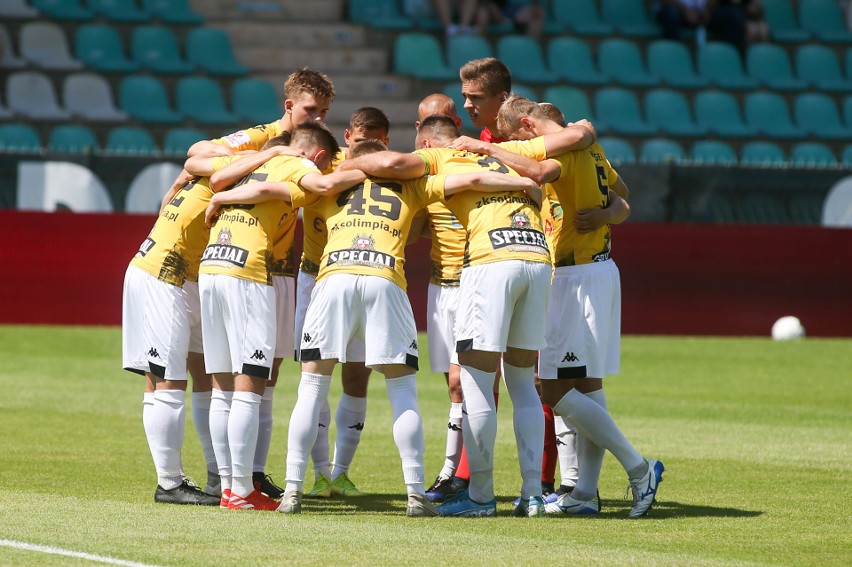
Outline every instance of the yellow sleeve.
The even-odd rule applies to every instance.
[[[612,166],[608,159],[606,159],[605,162],[606,163],[605,168],[607,179],[608,187],[613,187],[616,183],[618,179],[618,174],[616,170]]]
[[[508,141],[495,144],[501,148],[514,153],[540,161],[547,159],[546,149],[543,137],[538,137],[530,140],[518,141]]]
[[[423,205],[427,205],[442,200],[444,197],[444,191],[447,175],[443,174],[441,175],[434,175],[430,176],[425,179],[425,187],[423,192],[424,200]]]
[[[441,161],[435,153],[428,149],[421,149],[414,152],[417,155],[424,161],[425,167],[425,175],[435,175],[438,169],[438,165]]]
[[[238,131],[213,141],[215,143],[225,145],[235,151],[252,150],[260,150],[263,145],[270,139],[269,134],[263,129],[256,127]]]

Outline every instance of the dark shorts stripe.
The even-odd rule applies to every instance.
[[[456,350],[457,353],[465,352],[473,350],[473,339],[465,339],[463,340],[457,341]]]
[[[306,361],[313,361],[322,360],[321,352],[319,348],[313,348],[309,349],[302,349],[300,353],[299,361],[303,362]]]
[[[565,367],[557,369],[557,379],[574,379],[583,378],[587,377],[587,368],[584,364],[584,366],[572,367]]]
[[[419,361],[418,357],[410,354],[406,354],[406,365],[416,370],[419,370]]]
[[[123,368],[124,370],[140,375],[144,376],[146,373],[143,371],[138,369],[132,368]]]
[[[165,374],[166,368],[163,366],[157,365],[149,361],[150,372],[160,379],[165,379]]]
[[[262,378],[267,380],[270,378],[271,368],[252,364],[244,363],[242,369],[242,373],[253,377],[257,377]]]

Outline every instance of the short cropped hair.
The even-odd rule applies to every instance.
[[[291,138],[291,133],[288,131],[283,131],[282,133],[268,140],[264,144],[260,150],[265,150],[272,147],[279,146],[286,146],[290,144]]]
[[[387,133],[390,129],[390,122],[386,114],[380,109],[373,107],[362,107],[355,111],[350,118],[350,129],[362,128],[365,130],[381,130]]]
[[[332,133],[326,125],[320,122],[308,122],[298,126],[292,131],[290,145],[295,146],[324,149],[331,156],[335,156],[340,150],[339,144]]]
[[[455,122],[450,116],[436,114],[425,117],[418,128],[418,139],[427,134],[431,140],[438,142],[444,142],[447,144],[460,136],[459,130]]]
[[[294,99],[304,94],[308,94],[318,99],[328,100],[330,102],[334,100],[336,94],[332,82],[327,75],[307,68],[304,68],[291,74],[284,83],[284,88],[285,98]]]
[[[503,92],[511,93],[511,75],[506,65],[501,61],[495,58],[483,58],[469,61],[461,67],[459,74],[462,82],[471,82],[476,83],[490,96],[496,96]]]
[[[501,136],[508,138],[521,128],[520,119],[524,117],[529,117],[541,120],[548,119],[548,116],[538,103],[517,95],[512,95],[501,106],[497,116],[497,128]]]
[[[355,158],[360,156],[382,151],[386,151],[388,148],[384,143],[378,140],[374,140],[370,139],[359,142],[349,148],[349,158]]]
[[[560,109],[555,105],[551,103],[547,102],[540,102],[539,105],[548,117],[550,119],[558,124],[562,127],[566,127],[566,123],[564,115]]]

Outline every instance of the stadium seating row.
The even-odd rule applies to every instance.
[[[545,4],[547,11],[545,34],[559,34],[565,32],[582,36],[611,36],[619,34],[630,37],[643,38],[661,37],[660,27],[654,22],[650,8],[654,3],[641,0],[547,0]],[[798,9],[794,10],[792,0],[764,0],[763,4],[773,41],[812,41],[852,43],[852,33],[844,27],[841,9],[835,0],[797,0]],[[399,8],[397,0],[350,0],[348,14],[351,21],[378,28],[401,30],[421,29],[430,30],[440,29],[440,24],[434,17],[418,22],[404,15]],[[498,26],[488,31],[492,33],[507,33],[512,31],[512,26]]]
[[[84,3],[80,0],[33,0],[29,3],[24,0],[4,0],[0,5],[0,18],[33,18],[41,16],[55,20],[73,22],[87,22],[99,18],[118,23],[137,23],[158,20],[169,24],[188,25],[197,25],[203,23],[203,18],[190,7],[189,0],[137,0],[103,0],[88,0]]]
[[[534,84],[565,83],[592,86],[616,83],[632,87],[654,87],[662,84],[678,88],[705,88],[711,85],[729,89],[752,89],[760,87],[793,91],[811,88],[840,92],[852,91],[852,47],[847,50],[845,58],[845,75],[835,50],[823,44],[804,44],[795,49],[795,70],[787,51],[777,44],[756,44],[749,47],[744,67],[740,55],[731,44],[711,41],[698,50],[695,61],[685,43],[666,40],[652,40],[644,54],[636,42],[626,39],[612,38],[601,41],[594,58],[589,42],[578,38],[560,37],[549,40],[545,46],[527,35],[505,35],[496,39],[496,50],[485,37],[470,35],[448,37],[444,47],[434,35],[422,32],[404,32],[397,37],[394,50],[394,68],[396,73],[428,80],[449,80],[456,77],[460,66],[472,59],[495,56],[505,62],[518,81]]]
[[[182,56],[178,39],[170,28],[159,25],[139,25],[132,30],[129,45],[129,57],[118,29],[108,24],[83,24],[75,31],[72,56],[64,29],[54,22],[38,21],[23,24],[20,29],[18,57],[6,29],[0,25],[0,66],[14,68],[33,66],[49,70],[77,70],[86,67],[102,73],[126,73],[144,70],[167,74],[185,74],[197,71],[223,76],[243,76],[250,70],[236,60],[228,34],[219,29],[200,27],[188,30],[184,46],[186,57]]]
[[[109,84],[103,76],[85,72],[69,74],[64,80],[62,92],[64,104],[60,104],[52,82],[45,74],[35,71],[21,71],[10,74],[6,81],[6,107],[0,106],[0,117],[4,114],[9,118],[16,116],[30,120],[66,120],[76,117],[94,121],[120,122],[132,119],[151,124],[176,124],[189,120],[201,124],[234,125],[240,122],[260,123],[276,119],[282,115],[281,103],[273,84],[261,79],[243,78],[233,81],[230,90],[231,107],[227,104],[224,92],[219,82],[204,76],[189,76],[177,80],[173,107],[164,84],[158,78],[148,75],[128,75],[122,78],[118,87],[117,105]]]

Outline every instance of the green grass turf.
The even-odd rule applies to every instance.
[[[498,495],[497,519],[411,519],[403,517],[405,500],[398,456],[392,441],[390,413],[381,378],[371,380],[367,426],[350,477],[372,495],[358,500],[307,501],[302,516],[161,505],[152,503],[156,480],[141,425],[142,379],[120,370],[120,330],[113,328],[6,327],[0,327],[0,487],[0,538],[159,565],[236,565],[240,564],[477,565],[507,564],[848,565],[852,556],[850,470],[852,340],[811,340],[779,344],[766,339],[627,337],[623,340],[622,373],[606,380],[610,411],[640,452],[662,459],[668,469],[651,517],[636,521],[627,520],[626,477],[615,459],[607,455],[600,485],[604,511],[598,517],[523,519],[508,517],[519,486],[508,396],[501,397],[495,484]],[[423,371],[417,375],[427,443],[427,483],[437,474],[443,459],[448,403],[443,377]],[[285,362],[275,400],[275,427],[268,471],[283,483],[287,425],[298,379],[296,365]],[[89,561],[0,547],[0,565],[89,565]],[[184,461],[187,473],[202,482],[206,475],[189,410]],[[333,408],[340,391],[337,380],[331,395]]]

